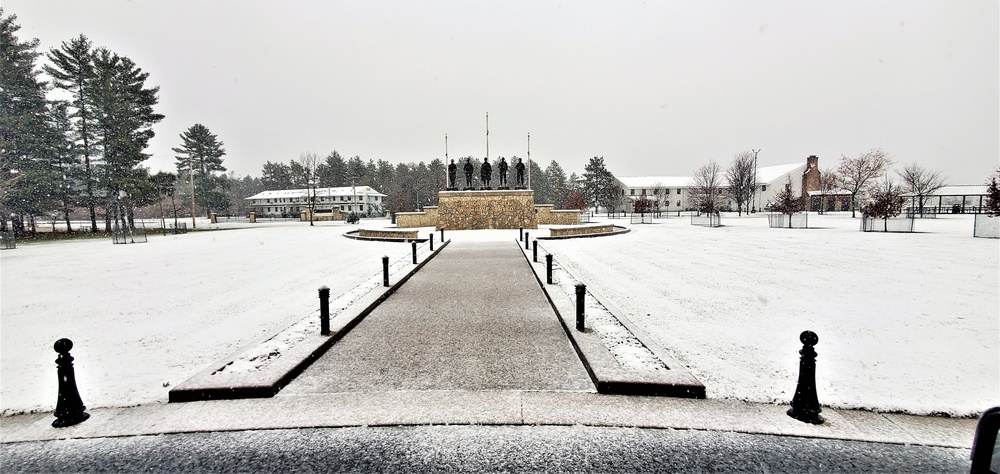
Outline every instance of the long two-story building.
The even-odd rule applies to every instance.
[[[348,186],[346,187],[335,187],[319,188],[315,190],[315,211],[319,213],[330,212],[335,208],[344,213],[358,212],[370,216],[383,216],[385,211],[385,195],[368,186]],[[297,217],[304,211],[308,210],[311,193],[305,189],[280,190],[266,191],[247,198],[257,216],[264,217],[279,217],[286,216]]]

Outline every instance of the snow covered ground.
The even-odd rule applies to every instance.
[[[543,247],[589,287],[593,285],[705,383],[709,397],[723,397],[758,402],[787,402],[793,397],[798,368],[799,333],[807,329],[818,333],[817,383],[821,404],[838,407],[960,415],[982,412],[1000,399],[1000,240],[972,238],[972,216],[947,216],[917,221],[913,234],[862,233],[850,214],[809,215],[810,229],[769,229],[765,216],[723,216],[721,229],[692,226],[687,218],[667,218],[650,225],[628,225],[624,219],[612,220],[633,230],[624,236],[544,242]]]
[[[692,226],[687,218],[667,218],[648,225],[629,225],[627,218],[610,221],[633,229],[632,233],[611,237],[541,242],[541,247],[578,278],[607,297],[706,384],[710,396],[769,402],[789,402],[794,392],[801,330],[811,329],[819,334],[817,379],[821,404],[920,413],[974,414],[998,403],[1000,388],[1000,240],[972,238],[972,216],[949,216],[917,221],[915,234],[863,234],[849,214],[809,215],[810,229],[768,229],[766,216],[724,217],[721,229]],[[148,244],[113,245],[107,240],[28,244],[0,252],[0,411],[5,414],[54,409],[57,388],[52,343],[60,337],[72,338],[82,395],[88,407],[132,405],[166,400],[168,390],[217,360],[316,313],[318,286],[329,285],[333,297],[348,293],[381,271],[381,255],[389,255],[392,261],[409,258],[409,245],[346,239],[341,234],[356,227],[338,223],[258,223],[251,228],[150,237]],[[446,238],[458,240],[516,240],[516,231],[446,231]],[[385,226],[382,220],[362,222],[367,227]]]

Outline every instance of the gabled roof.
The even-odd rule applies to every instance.
[[[316,197],[322,197],[352,195],[387,196],[379,192],[368,186],[358,186],[352,187],[348,186],[346,187],[320,188],[316,189]],[[255,199],[295,198],[303,198],[307,197],[307,189],[290,189],[288,190],[275,190],[262,192],[248,198],[246,200]]]
[[[932,196],[972,196],[987,195],[987,185],[949,185],[941,188],[930,194]],[[913,193],[904,193],[903,196],[913,196]]]
[[[805,171],[806,163],[801,163],[797,164],[791,164],[763,167],[759,167],[757,171],[758,181],[762,184],[768,184],[782,178],[787,174],[797,171],[800,174]]]

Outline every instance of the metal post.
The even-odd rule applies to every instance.
[[[389,286],[389,256],[382,256],[383,276],[383,284],[386,288]]]
[[[581,283],[575,285],[576,299],[576,329],[581,332],[584,331],[584,326],[585,314],[584,309],[585,301],[586,285]]]
[[[520,227],[519,230],[519,240],[522,241],[524,240],[524,232],[523,227]]]
[[[445,243],[444,232],[445,228],[443,226],[440,230],[440,239],[443,245],[444,241]]]
[[[413,264],[417,264],[417,243],[415,240],[411,242],[412,250],[412,258]]]
[[[816,358],[817,354],[813,348],[818,342],[818,337],[813,331],[803,331],[800,335],[800,340],[803,344],[803,348],[799,352],[800,356],[800,367],[797,385],[790,409],[786,412],[789,416],[804,422],[814,424],[821,424],[825,421],[819,414],[821,410],[818,400],[815,379]]]
[[[532,246],[533,244],[532,250],[533,248],[533,260],[536,264],[538,261],[538,248],[537,239],[533,241]]]
[[[434,250],[434,236],[433,232],[429,234],[429,250],[432,251]]]
[[[530,233],[529,232],[525,232],[525,236],[524,240],[525,246],[525,250],[528,250],[529,248],[529,237]]]
[[[73,346],[72,341],[63,337],[55,342],[54,349],[59,354],[56,360],[58,380],[58,392],[57,405],[54,413],[56,420],[52,422],[52,426],[57,428],[71,426],[82,422],[88,419],[90,415],[85,412],[86,408],[82,401],[76,384],[73,363],[74,358],[69,353]]]
[[[318,290],[320,302],[320,311],[321,333],[322,336],[330,336],[329,311],[330,288],[322,285]]]
[[[553,255],[549,253],[545,255],[546,263],[546,280],[547,284],[553,284],[553,277],[552,279],[553,272]]]

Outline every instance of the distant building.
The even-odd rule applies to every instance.
[[[772,204],[776,202],[776,197],[791,181],[791,188],[798,196],[809,196],[810,192],[819,190],[819,177],[818,156],[809,156],[805,163],[761,167],[757,169],[758,184],[750,208],[756,210],[769,209]],[[662,212],[695,210],[695,204],[691,198],[694,178],[690,176],[632,176],[617,178],[625,196],[632,202],[645,194]],[[727,196],[722,205],[722,209],[735,210],[736,203]]]
[[[384,215],[386,195],[379,192],[368,186],[317,188],[315,194],[315,209],[317,213],[329,213],[335,208],[344,213],[357,212],[368,215]],[[279,217],[284,216],[297,217],[309,208],[308,198],[309,194],[306,189],[264,191],[248,198],[253,211],[260,217]]]

